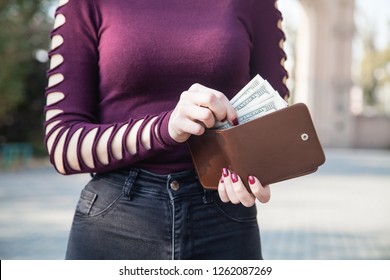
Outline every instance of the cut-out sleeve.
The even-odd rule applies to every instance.
[[[252,38],[251,69],[251,76],[259,74],[265,79],[269,81],[272,86],[276,89],[283,98],[289,95],[289,91],[286,85],[288,74],[285,68],[284,64],[287,58],[283,48],[283,46],[285,39],[285,35],[282,29],[282,15],[277,6],[277,0],[265,0],[257,1],[253,1],[252,16]]]
[[[45,142],[52,163],[60,174],[68,174],[90,172],[104,172],[126,167],[133,163],[150,157],[161,151],[177,144],[169,135],[168,131],[169,111],[163,112],[158,115],[146,115],[141,119],[128,119],[118,123],[100,124],[98,119],[99,81],[99,68],[98,37],[99,15],[92,0],[60,0],[55,16],[54,28],[51,34],[50,67],[48,71],[48,86],[46,90],[45,123]]]

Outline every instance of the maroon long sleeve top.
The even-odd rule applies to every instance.
[[[175,142],[168,133],[169,115],[176,105],[182,92],[186,90],[194,83],[199,83],[222,92],[230,99],[257,74],[269,81],[283,98],[289,93],[285,83],[287,73],[283,65],[285,54],[282,48],[284,34],[280,28],[281,14],[277,8],[275,0],[67,0],[61,0],[56,12],[55,25],[51,34],[52,44],[50,52],[51,64],[48,73],[49,84],[46,90],[47,103],[45,107],[45,141],[52,162],[60,173],[67,174],[86,172],[104,172],[131,167],[142,168],[161,175],[191,169],[193,165],[186,144]],[[142,145],[144,137],[149,145]]]

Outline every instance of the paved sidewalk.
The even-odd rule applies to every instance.
[[[262,233],[263,255],[267,259],[390,259],[390,151],[326,150],[327,162],[314,174],[272,185],[272,200],[267,204],[259,205],[258,216]],[[60,176],[50,167],[45,167],[14,172],[0,173],[0,259],[63,259],[69,229],[75,206],[82,188],[89,179],[89,175]]]
[[[383,151],[326,150],[327,162],[314,174],[273,185],[271,201],[267,204],[259,206],[259,219],[262,231],[263,251],[265,259],[355,259],[390,259],[390,151]]]

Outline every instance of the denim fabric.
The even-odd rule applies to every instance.
[[[217,191],[205,191],[199,183],[195,173],[191,171],[167,175],[157,175],[143,170],[133,169],[132,170],[100,174],[95,174],[92,179],[82,191],[76,210],[68,243],[66,259],[205,259],[261,259],[260,235],[256,217],[257,213],[256,207],[247,208],[241,205],[234,205],[230,203],[224,203],[220,200]]]

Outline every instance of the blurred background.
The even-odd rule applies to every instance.
[[[390,259],[390,12],[388,0],[278,0],[279,7],[284,16],[283,26],[286,36],[285,48],[288,58],[286,63],[290,76],[288,83],[291,93],[290,103],[303,102],[308,105],[328,160],[315,174],[277,184],[272,187],[272,198],[269,204],[259,205],[259,220],[262,232],[264,258],[272,259]],[[60,259],[64,257],[67,237],[73,213],[80,191],[89,179],[88,175],[59,176],[48,162],[42,139],[43,108],[45,101],[44,92],[48,62],[49,33],[52,27],[56,0],[0,0],[0,259]]]

